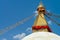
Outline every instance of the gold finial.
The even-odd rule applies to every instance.
[[[43,0],[40,0],[40,5],[39,3],[38,9],[40,7],[44,7],[42,1]]]

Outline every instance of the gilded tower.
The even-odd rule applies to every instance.
[[[40,4],[37,9],[38,14],[34,23],[32,27],[32,31],[35,32],[39,32],[37,31],[42,32],[51,32],[50,28],[49,27],[47,22],[46,21],[45,17],[44,16],[46,12],[45,8],[42,3],[41,1]]]

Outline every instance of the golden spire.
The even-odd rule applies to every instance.
[[[38,8],[40,7],[44,7],[42,1],[43,0],[40,0],[40,2]]]
[[[44,16],[45,12],[45,9],[43,5],[42,1],[40,1],[40,4],[37,9],[38,13],[38,14],[34,23],[32,27],[32,31],[35,32],[51,32],[51,31],[46,21]]]

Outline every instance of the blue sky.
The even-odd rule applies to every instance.
[[[0,30],[10,26],[13,24],[14,24],[19,21],[27,17],[32,15],[36,10],[38,5],[39,5],[40,1],[41,0],[0,0]],[[8,32],[3,33],[5,34],[0,35],[0,40],[2,40],[6,38],[8,40],[15,40],[13,37],[13,36],[24,33],[27,35],[33,32],[29,31],[32,29],[29,28],[31,28],[33,24],[36,17],[34,17],[32,18],[26,22],[21,25],[20,25],[13,29],[8,31]],[[57,15],[60,14],[60,0],[42,0],[44,5],[47,11],[48,10],[52,12]],[[53,33],[55,33],[59,35],[60,35],[60,26],[58,26],[53,22],[52,21],[50,25],[49,25]],[[59,22],[60,22],[60,21],[56,20]],[[56,19],[55,17],[54,19]],[[28,31],[26,31],[27,29]],[[16,40],[18,40],[17,38]]]

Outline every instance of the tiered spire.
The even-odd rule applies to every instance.
[[[37,31],[44,32],[51,32],[51,31],[44,17],[45,11],[45,9],[42,3],[42,2],[41,0],[40,4],[37,9],[38,13],[37,17],[32,28],[33,33],[34,32],[39,32]]]
[[[40,7],[44,7],[42,1],[40,1],[40,3],[38,7],[39,8]]]

